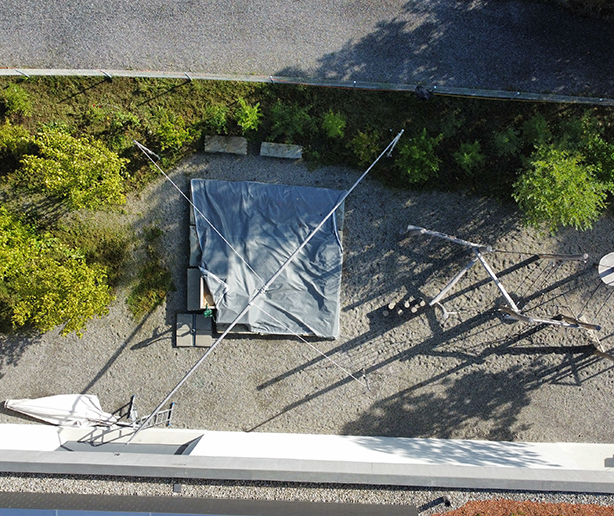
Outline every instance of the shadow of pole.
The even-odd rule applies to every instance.
[[[84,88],[77,92],[61,100],[60,99],[60,103],[64,103],[76,97],[85,93],[89,90],[93,89],[106,82],[112,80],[110,79],[105,77],[104,79],[89,86]]]
[[[87,394],[90,389],[99,381],[123,352],[128,346],[141,329],[152,314],[154,312],[149,312],[137,326],[120,347],[115,352],[90,382],[81,392],[81,394]]]
[[[139,107],[149,103],[172,92],[177,89],[182,87],[188,84],[191,84],[192,80],[187,78],[185,81],[166,90],[143,101],[135,105]]]
[[[526,384],[525,389],[531,391],[546,382],[557,383],[566,377],[573,376],[576,382],[581,382],[579,371],[595,364],[600,358],[595,356],[591,345],[568,347],[559,346],[515,348],[513,346],[545,329],[545,325],[533,326],[517,334],[506,337],[497,348],[484,349],[480,354],[476,356],[455,352],[435,352],[434,350],[454,338],[478,328],[489,316],[488,312],[475,316],[461,324],[437,334],[413,347],[399,352],[354,374],[367,376],[397,361],[406,361],[421,354],[435,353],[439,356],[452,355],[463,360],[460,363],[404,390],[403,394],[407,394],[436,382],[440,382],[477,362],[484,362],[490,355],[519,354],[552,354],[565,355],[563,362],[556,366],[540,369],[538,380]],[[350,383],[353,378],[347,377],[287,405],[274,415],[245,431],[251,432],[259,429],[283,415],[321,396]],[[329,354],[354,348],[380,335],[384,334],[392,328],[388,328],[384,331],[380,330],[370,331],[332,350]],[[316,357],[308,362],[256,387],[261,390],[323,360],[323,357]],[[579,360],[575,360],[574,356],[580,356]]]

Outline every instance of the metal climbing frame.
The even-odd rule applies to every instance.
[[[429,306],[438,306],[443,308],[440,302],[446,295],[475,264],[479,261],[484,268],[503,296],[507,304],[499,308],[504,315],[512,319],[530,324],[544,324],[569,328],[578,328],[596,331],[601,329],[600,325],[588,323],[568,316],[560,314],[551,319],[536,318],[527,314],[523,314],[484,257],[485,254],[497,251],[491,247],[477,244],[442,233],[415,226],[409,224],[405,234],[414,235],[426,235],[446,240],[472,249],[475,255],[467,265],[457,273],[439,293],[429,302]],[[536,255],[538,259],[544,259],[566,261],[587,261],[589,254],[575,255],[542,254]]]

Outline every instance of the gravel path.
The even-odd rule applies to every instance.
[[[0,18],[0,65],[5,67],[38,68],[140,69],[225,74],[297,76],[475,88],[515,90],[614,97],[614,77],[606,71],[614,69],[614,33],[609,22],[584,18],[552,5],[529,0],[330,0],[317,2],[273,0],[196,0],[168,2],[164,0],[67,1],[31,0],[3,0]]]
[[[302,484],[259,482],[234,482],[194,480],[106,477],[76,477],[64,476],[52,478],[35,475],[14,475],[0,474],[0,492],[28,492],[70,494],[89,494],[123,496],[172,496],[252,500],[316,502],[397,505],[415,505],[422,516],[428,516],[460,508],[469,501],[500,499],[554,503],[587,504],[614,506],[614,496],[565,493],[539,493],[510,491],[436,490],[413,488],[396,488],[377,486]],[[182,483],[181,494],[173,493],[174,483]],[[450,506],[445,506],[444,497],[448,499]]]
[[[511,251],[589,253],[594,260],[609,252],[614,221],[606,216],[589,234],[566,230],[554,239],[520,227],[515,212],[494,202],[455,194],[421,193],[391,190],[368,178],[347,200],[340,339],[311,342],[353,373],[366,373],[369,391],[304,344],[294,339],[234,336],[222,343],[176,396],[175,426],[220,430],[375,435],[529,441],[614,442],[614,416],[610,410],[614,377],[612,362],[591,355],[589,336],[583,331],[503,322],[493,308],[501,296],[480,266],[474,267],[443,304],[451,314],[444,322],[441,310],[429,310],[418,317],[382,317],[380,307],[413,295],[434,296],[469,258],[461,249],[422,237],[399,238],[399,231],[410,222]],[[135,394],[141,414],[152,410],[202,354],[202,349],[173,348],[174,314],[185,309],[185,270],[187,266],[188,207],[169,183],[160,180],[128,203],[126,215],[118,215],[118,222],[129,224],[137,231],[154,222],[164,230],[165,256],[178,290],[170,294],[166,304],[136,323],[128,314],[122,289],[107,318],[91,321],[83,338],[60,336],[58,330],[34,337],[19,335],[0,339],[0,399],[80,392],[98,394],[104,409],[113,411]],[[603,347],[613,347],[612,302],[604,303],[610,291],[600,285],[594,266],[568,264],[559,268],[537,268],[537,263],[522,266],[525,256],[498,253],[487,258],[509,288],[534,315],[577,314],[583,310],[589,319],[598,311]],[[310,171],[302,164],[264,158],[196,155],[173,172],[173,177],[186,191],[191,177],[219,178],[346,188],[357,178],[357,171],[328,167]],[[20,417],[0,412],[0,422],[22,422]]]

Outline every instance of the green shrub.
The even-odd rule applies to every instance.
[[[395,161],[395,165],[410,183],[418,183],[423,182],[431,178],[437,174],[439,170],[440,160],[436,153],[436,149],[443,138],[443,134],[433,137],[429,137],[425,127],[419,134],[408,140],[403,141],[399,147],[397,159]]]
[[[0,303],[3,313],[9,316],[14,326],[33,325],[41,331],[47,331],[59,325],[63,325],[62,335],[75,331],[80,337],[88,320],[108,313],[107,307],[113,298],[110,289],[106,283],[107,276],[105,268],[99,265],[87,265],[82,255],[48,236],[41,236],[9,214],[5,208],[0,207],[0,287]]]
[[[493,138],[493,143],[495,154],[499,157],[509,157],[517,155],[520,149],[520,140],[518,136],[518,132],[511,126],[501,131],[494,133]]]
[[[138,137],[138,130],[141,125],[141,121],[138,116],[133,113],[119,110],[112,113],[108,120],[108,130],[101,135],[110,149],[115,152],[120,153],[133,146],[133,140]]]
[[[586,162],[595,167],[595,173],[597,178],[603,182],[607,183],[614,184],[614,145],[606,141],[599,135],[594,135],[585,142],[582,149],[583,153],[586,157]]]
[[[553,141],[557,141],[559,148],[577,148],[583,140],[589,126],[593,125],[590,121],[576,116],[571,116],[560,119],[556,125],[555,130],[556,136],[553,134]],[[588,131],[593,133],[592,128]]]
[[[89,138],[76,138],[68,134],[54,130],[46,130],[35,135],[34,142],[39,149],[38,155],[25,155],[21,161],[21,167],[17,173],[17,182],[26,187],[40,190],[67,201],[69,206],[74,209],[87,208],[96,208],[125,202],[124,190],[125,166],[128,160],[120,158],[100,142]]]
[[[74,133],[74,129],[67,122],[63,121],[51,121],[46,123],[41,124],[39,128],[39,132],[43,132],[54,131],[71,135]]]
[[[10,156],[17,160],[21,159],[22,156],[31,150],[32,144],[32,138],[27,130],[20,125],[12,125],[8,121],[0,127],[0,155]]]
[[[322,128],[328,137],[332,139],[337,138],[343,138],[344,134],[344,130],[346,126],[346,121],[344,116],[339,113],[335,113],[331,110],[324,115],[322,122]]]
[[[380,144],[381,135],[377,130],[363,132],[359,131],[353,139],[348,144],[348,148],[353,152],[357,159],[359,166],[366,166],[371,164],[377,157],[381,151]]]
[[[466,118],[462,113],[461,109],[457,108],[446,113],[440,125],[441,131],[444,136],[444,138],[449,139],[455,137],[463,127],[467,123]]]
[[[204,128],[207,133],[213,133],[218,135],[227,134],[227,127],[228,107],[224,105],[210,105],[205,108],[203,115],[203,124]]]
[[[535,147],[545,144],[551,141],[552,137],[548,122],[546,120],[542,115],[538,113],[524,122],[522,126],[521,139],[526,146]]]
[[[101,105],[93,104],[83,113],[82,118],[85,125],[105,124],[110,114],[108,110]]]
[[[577,149],[585,158],[586,163],[594,167],[596,177],[601,181],[605,183],[614,184],[614,144],[607,141],[604,136],[604,130],[601,125],[586,115],[582,120],[582,130]]]
[[[256,131],[260,123],[260,119],[262,115],[259,108],[260,104],[258,102],[253,106],[249,105],[242,97],[238,99],[239,106],[235,112],[235,117],[237,124],[241,127],[243,135],[244,134],[249,131]]]
[[[30,97],[27,91],[17,84],[11,84],[4,89],[1,94],[1,98],[7,113],[8,114],[12,114],[24,116],[31,116],[32,112]]]
[[[140,127],[141,123],[139,117],[133,113],[129,112],[125,112],[121,110],[117,110],[109,115],[109,130],[111,133],[115,133],[126,130],[132,128]]]
[[[470,175],[474,173],[480,167],[485,163],[485,156],[481,151],[481,147],[480,142],[476,140],[472,143],[465,142],[461,144],[458,151],[454,152],[454,160],[464,172]]]
[[[73,220],[62,224],[54,233],[57,238],[68,247],[79,250],[88,265],[98,264],[107,270],[108,282],[109,286],[118,286],[124,267],[129,255],[132,243],[132,238],[124,228],[117,228],[104,225],[91,218],[86,220]]]
[[[285,104],[279,101],[271,107],[271,115],[272,123],[270,137],[273,141],[283,136],[284,141],[291,142],[294,137],[299,136],[303,136],[313,129],[313,122],[308,112],[310,107],[301,107],[296,104]]]
[[[179,151],[183,146],[188,144],[193,140],[193,136],[187,128],[183,117],[172,112],[160,106],[154,115],[153,122],[153,133],[159,147],[162,152],[170,151],[172,153]]]
[[[544,223],[553,234],[561,226],[570,226],[582,230],[590,229],[605,208],[606,186],[596,179],[593,166],[586,164],[581,154],[557,149],[551,145],[538,148],[531,159],[530,168],[525,171],[514,185],[513,197],[524,213],[528,224],[537,227]]]

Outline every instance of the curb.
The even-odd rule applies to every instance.
[[[44,76],[60,76],[103,77],[110,80],[114,77],[153,78],[196,80],[229,81],[271,83],[357,89],[393,91],[415,91],[418,84],[389,83],[299,78],[276,76],[244,75],[221,75],[198,72],[185,72],[138,70],[67,69],[37,69],[15,68],[0,68],[0,76],[19,76],[23,77]],[[614,98],[561,95],[545,93],[535,93],[518,91],[494,90],[428,85],[421,85],[421,87],[437,95],[482,99],[583,104],[605,106],[614,106]]]

